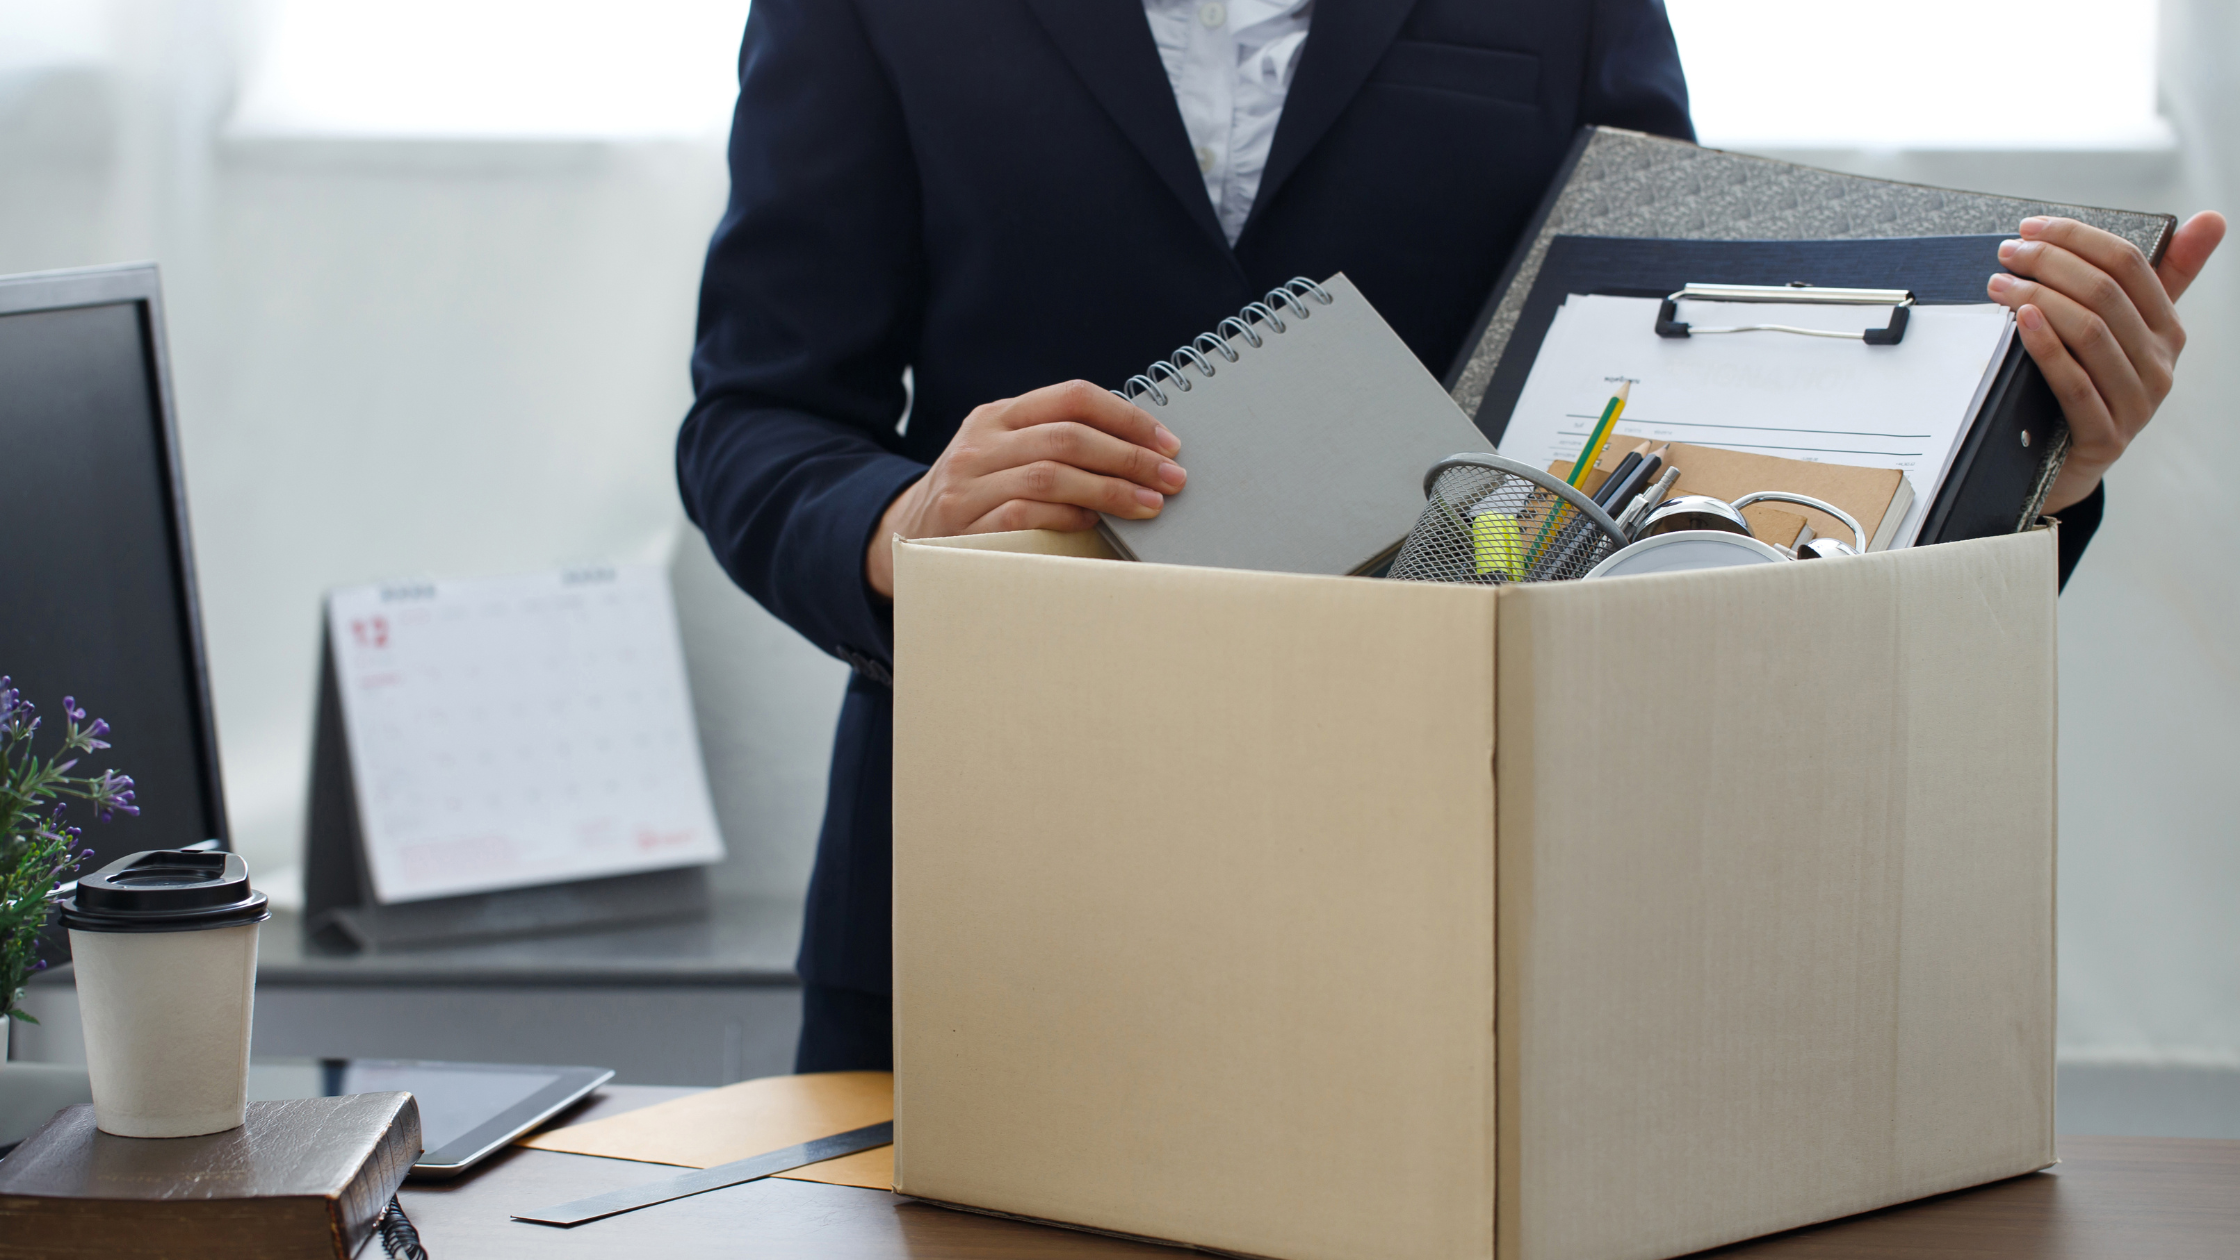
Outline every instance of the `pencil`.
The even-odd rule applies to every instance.
[[[1623,410],[1630,393],[1630,380],[1621,383],[1620,390],[1611,398],[1595,428],[1591,433],[1581,455],[1575,463],[1568,481],[1575,489],[1583,484],[1589,471],[1595,465],[1614,430],[1615,425]]]
[[[1575,461],[1566,483],[1574,488],[1581,486],[1609,440],[1630,391],[1630,380],[1622,381],[1619,392],[1611,398],[1581,453]],[[1551,504],[1547,516],[1529,548],[1528,565],[1536,565],[1541,557],[1550,531],[1560,516],[1576,515],[1577,510],[1559,498]]]

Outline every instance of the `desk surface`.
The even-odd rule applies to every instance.
[[[300,914],[277,910],[259,933],[259,987],[496,986],[515,987],[795,985],[793,963],[801,933],[802,909],[797,901],[718,895],[706,916],[612,928],[382,952],[353,953],[321,949],[306,942]],[[70,984],[68,964],[42,972],[30,982],[36,986]]]
[[[666,1167],[514,1148],[467,1176],[445,1183],[409,1183],[400,1196],[434,1258],[659,1255],[668,1260],[749,1255],[812,1255],[831,1260],[1002,1260],[1006,1258],[1181,1257],[1191,1252],[950,1211],[876,1191],[779,1180],[748,1183],[567,1230],[512,1222],[508,1211],[545,1206],[670,1175]],[[2063,1137],[2059,1143],[2063,1163],[2052,1170],[1705,1253],[1751,1260],[1855,1260],[1914,1257],[1924,1260],[2042,1260],[2120,1256],[2133,1260],[2230,1260],[2240,1245],[2240,1142],[2190,1139]],[[604,1091],[565,1123],[616,1113],[694,1091],[621,1085]]]
[[[796,984],[793,963],[802,928],[799,902],[718,895],[705,916],[613,928],[385,952],[345,953],[324,951],[307,945],[298,915],[277,912],[260,935],[259,986],[432,984],[521,986]]]

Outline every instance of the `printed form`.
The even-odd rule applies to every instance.
[[[1557,312],[1500,443],[1500,453],[1540,467],[1574,459],[1621,379],[1635,382],[1609,450],[1621,439],[1672,441],[1830,463],[1903,470],[1916,494],[1892,546],[1911,545],[2013,337],[2013,316],[1998,304],[1913,307],[1900,345],[1871,347],[1859,341],[1764,330],[1667,338],[1655,334],[1658,299],[1573,294]],[[1705,327],[1771,323],[1850,333],[1887,324],[1890,307],[1682,302],[1677,318]]]

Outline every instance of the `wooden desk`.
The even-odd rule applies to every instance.
[[[656,1255],[668,1260],[742,1256],[812,1256],[827,1260],[980,1260],[1185,1256],[1188,1252],[935,1208],[883,1192],[772,1179],[729,1188],[567,1230],[510,1221],[509,1210],[541,1207],[672,1174],[666,1167],[515,1148],[452,1183],[409,1183],[400,1197],[434,1259]],[[1856,1260],[1915,1257],[1921,1260],[2100,1260],[2229,1260],[2240,1253],[2240,1142],[2188,1139],[2065,1137],[2056,1169],[1702,1254],[1755,1260]],[[567,1122],[628,1110],[692,1091],[652,1087],[609,1087]]]

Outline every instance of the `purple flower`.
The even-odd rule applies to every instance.
[[[10,677],[0,675],[0,736],[12,739],[27,738],[36,728],[35,706],[22,698],[21,691],[14,686]]]
[[[74,775],[80,756],[109,749],[110,724],[90,717],[74,695],[61,698],[65,732],[50,759],[40,757],[33,747],[40,720],[11,677],[0,674],[0,787],[6,791],[13,835],[0,835],[11,854],[28,842],[40,848],[42,869],[28,873],[57,887],[97,856],[93,848],[84,846],[82,829],[69,821],[69,799],[84,801],[102,822],[112,821],[117,813],[140,815],[135,780],[113,769]],[[19,982],[26,970],[46,966],[10,939],[5,962],[9,980]],[[9,902],[11,924],[23,918],[15,902]],[[7,994],[0,994],[0,1012],[12,1005]]]
[[[64,696],[64,714],[68,724],[62,751],[95,751],[107,748],[111,745],[100,737],[109,733],[110,729],[105,720],[95,718],[89,726],[80,727],[87,718],[87,711],[71,696]]]
[[[130,776],[120,775],[113,770],[105,770],[100,779],[92,781],[88,788],[90,799],[102,821],[109,821],[117,811],[137,815],[141,812],[134,803],[134,782]]]

